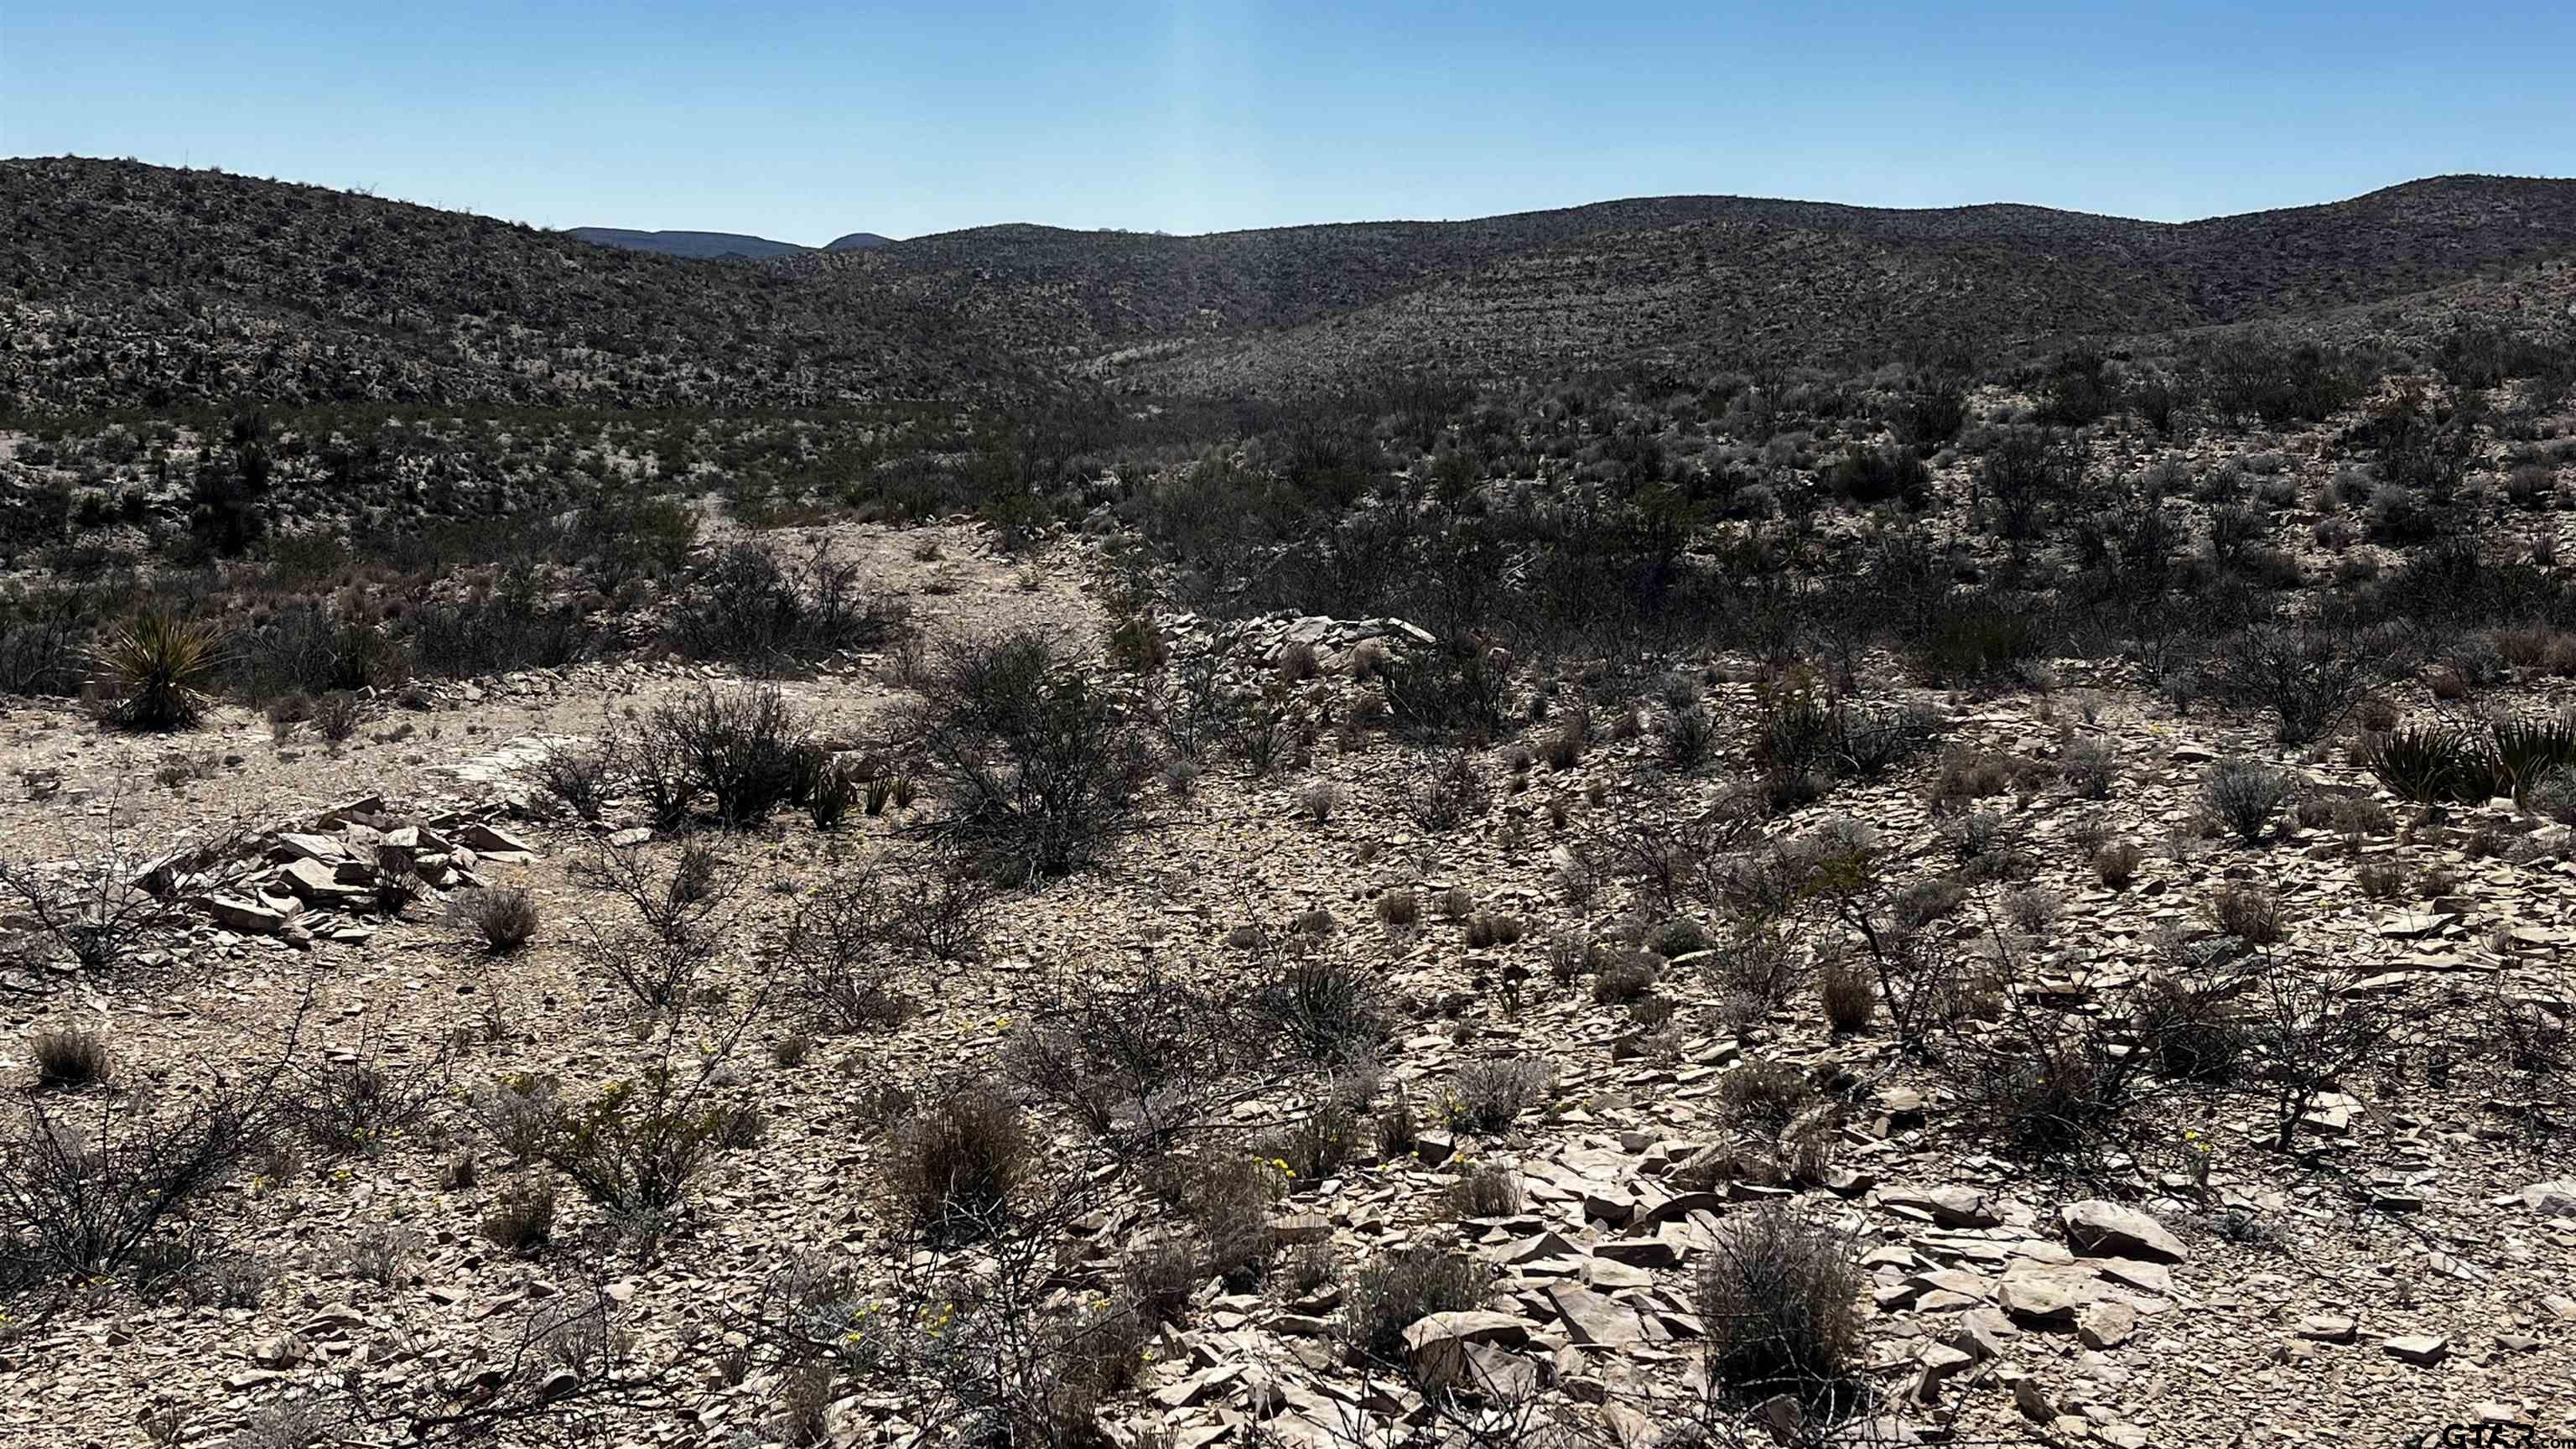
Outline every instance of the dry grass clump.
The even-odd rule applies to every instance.
[[[556,1195],[550,1183],[523,1184],[505,1192],[484,1217],[480,1228],[485,1239],[503,1251],[519,1257],[534,1257],[551,1243],[556,1213]]]
[[[997,1090],[967,1085],[923,1104],[895,1123],[887,1139],[886,1168],[889,1190],[910,1221],[936,1238],[959,1239],[981,1237],[996,1227],[1008,1211],[1013,1196],[1033,1168],[1034,1152],[1020,1108]]]
[[[1518,1213],[1522,1209],[1523,1198],[1516,1178],[1510,1170],[1494,1164],[1482,1164],[1471,1168],[1449,1189],[1450,1204],[1458,1217],[1465,1220],[1500,1218]]]
[[[1721,1113],[1731,1126],[1769,1140],[1776,1139],[1817,1097],[1817,1091],[1796,1068],[1778,1061],[1751,1061],[1732,1069],[1719,1081],[1718,1092]]]
[[[1452,1079],[1448,1093],[1449,1116],[1455,1125],[1470,1132],[1493,1133],[1507,1129],[1524,1111],[1544,1100],[1556,1081],[1554,1069],[1541,1059],[1528,1056],[1475,1062],[1461,1068]]]
[[[2138,868],[2144,859],[2144,851],[2132,841],[2115,841],[2104,844],[2094,853],[2093,864],[2097,877],[2105,887],[2115,890],[2124,889],[2133,882]]]
[[[493,954],[503,954],[517,950],[533,939],[541,923],[542,912],[532,892],[517,887],[495,887],[465,891],[453,899],[450,906],[451,921],[472,932]]]
[[[2356,872],[2356,882],[2365,897],[2375,901],[2393,899],[2401,893],[2406,885],[2404,867],[2394,859],[2380,858],[2362,862]]]
[[[1831,1401],[1850,1380],[1861,1345],[1859,1298],[1866,1284],[1840,1239],[1775,1205],[1732,1217],[1720,1243],[1706,1258],[1697,1283],[1696,1304],[1706,1328],[1709,1370],[1713,1379],[1749,1402],[1785,1392],[1811,1404]]]
[[[1405,1329],[1429,1314],[1481,1307],[1491,1283],[1491,1269],[1466,1257],[1427,1246],[1404,1249],[1363,1269],[1350,1284],[1343,1333],[1345,1348],[1353,1359],[1384,1364],[1400,1364],[1406,1359]]]
[[[1815,970],[1819,1000],[1831,1029],[1838,1034],[1856,1033],[1868,1028],[1878,1003],[1872,969],[1848,952],[1835,952],[1820,959]]]
[[[2250,945],[2265,946],[2276,944],[2285,938],[2282,910],[2276,895],[2256,885],[2243,884],[2224,887],[2212,901],[2211,912],[2221,930]]]
[[[1421,919],[1422,901],[1418,893],[1410,889],[1393,889],[1381,893],[1375,900],[1375,916],[1381,924],[1390,928],[1401,928],[1413,926]]]
[[[69,1089],[104,1083],[113,1073],[112,1055],[106,1033],[79,1025],[41,1029],[30,1040],[30,1052],[36,1066],[39,1087]]]

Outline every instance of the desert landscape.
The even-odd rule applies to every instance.
[[[2331,204],[2176,225],[2007,205],[1910,211],[1676,196],[1501,217],[1170,236],[1009,226],[808,249],[723,233],[561,232],[223,172],[68,158],[0,162],[0,999],[0,1443],[42,1445],[1134,1446],[1789,1446],[2536,1443],[2576,1431],[2576,564],[2576,181],[2442,176]]]

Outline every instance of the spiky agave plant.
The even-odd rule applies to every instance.
[[[2356,751],[2360,762],[2398,797],[2417,804],[2482,801],[2493,795],[2500,768],[2484,741],[2466,731],[2433,727],[2404,727],[2389,732],[2364,735]]]
[[[222,662],[213,627],[205,621],[183,619],[165,610],[143,612],[108,629],[93,653],[94,681],[109,702],[108,717],[117,723],[140,729],[177,729],[195,724],[212,702],[208,687]]]
[[[2492,724],[2493,755],[2502,782],[2519,801],[2530,786],[2550,770],[2576,764],[2576,724],[2564,719],[2503,719]]]

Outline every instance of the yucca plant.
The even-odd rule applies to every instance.
[[[2492,756],[2500,783],[2519,802],[2529,787],[2552,769],[2576,765],[2576,724],[2564,719],[2550,720],[2503,719],[2492,724]]]
[[[2413,803],[2428,805],[2441,802],[2482,802],[2493,794],[2501,770],[2483,740],[2464,731],[2423,725],[2364,735],[2357,749],[2358,759],[2392,792]]]
[[[212,703],[208,687],[223,662],[213,626],[209,622],[183,619],[165,610],[144,612],[109,629],[93,652],[93,681],[108,704],[108,718],[129,727],[155,730],[184,728],[194,724]]]

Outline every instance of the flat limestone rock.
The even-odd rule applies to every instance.
[[[2189,1254],[2184,1245],[2148,1213],[2120,1204],[2098,1199],[2072,1203],[2060,1211],[2070,1247],[2088,1256],[2130,1259],[2170,1264],[2184,1262]]]

